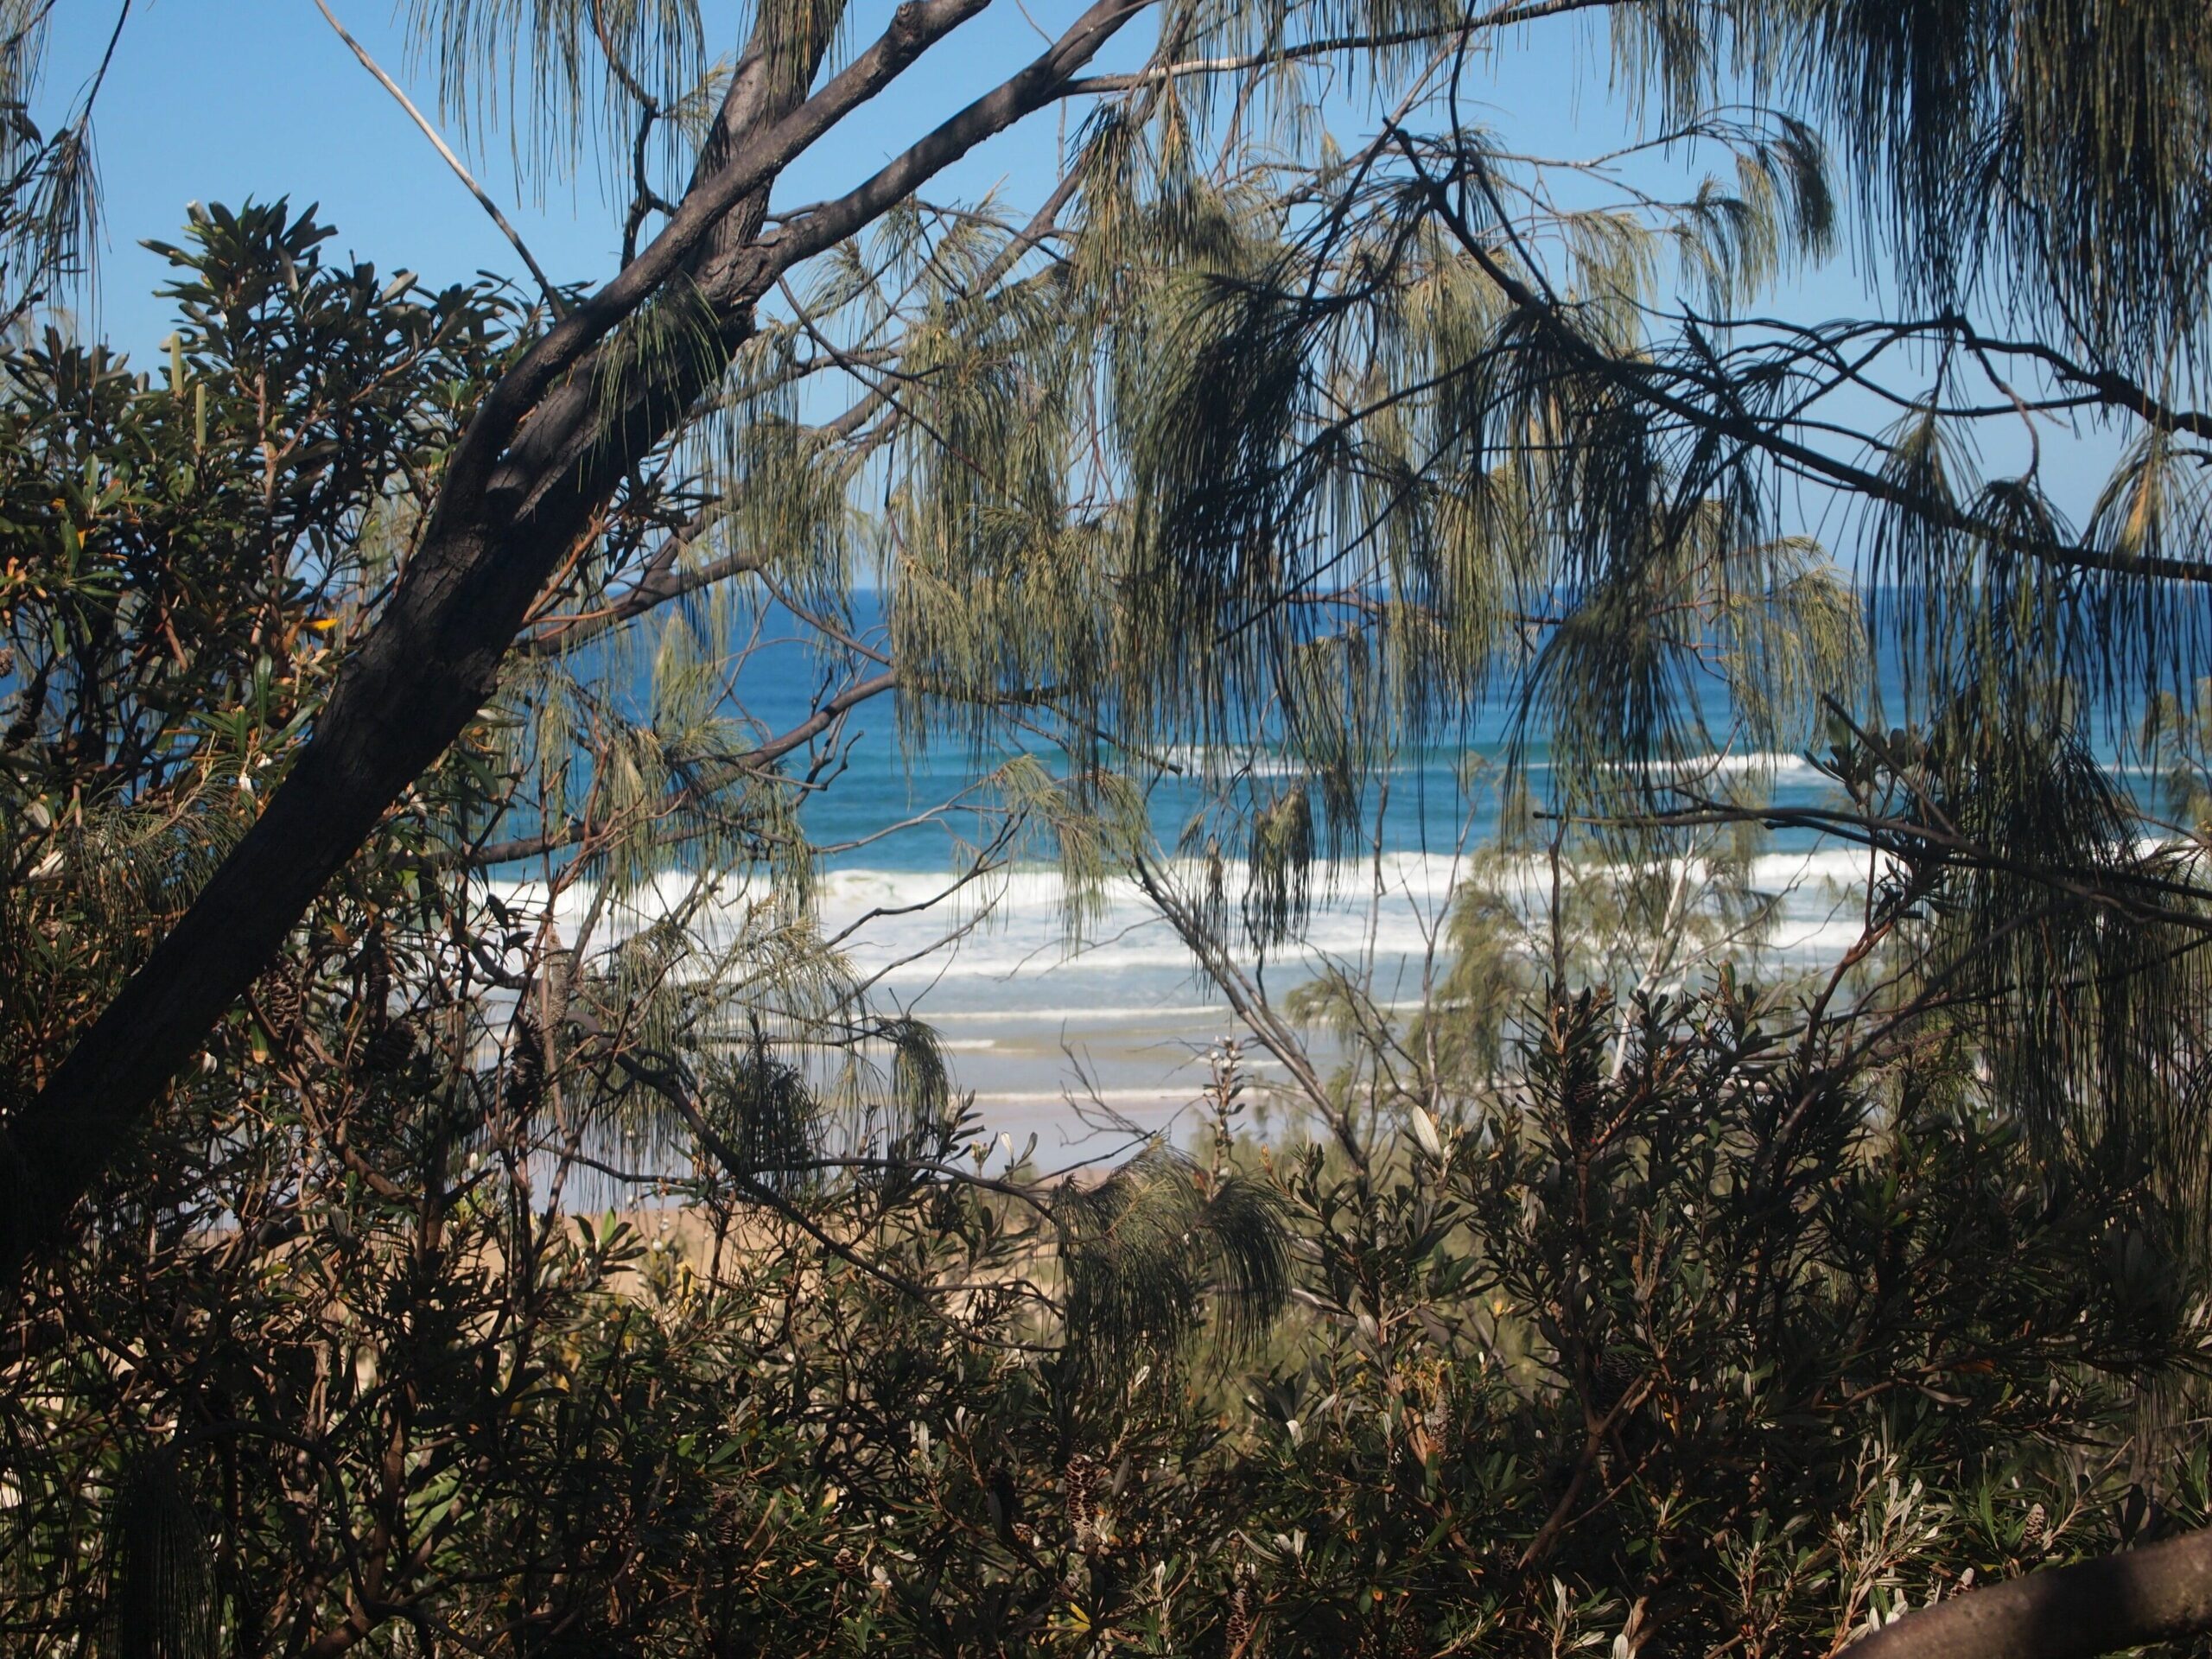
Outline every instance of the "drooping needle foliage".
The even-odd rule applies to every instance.
[[[1970,1586],[2202,1525],[2210,1098],[2202,369],[2210,22],[2182,4],[1113,0],[1046,15],[1033,60],[963,64],[958,32],[989,0],[918,0],[886,16],[825,0],[410,0],[410,73],[486,179],[603,190],[622,262],[570,288],[429,282],[335,258],[327,227],[289,202],[198,209],[165,255],[177,332],[143,364],[71,333],[60,302],[83,273],[98,74],[40,127],[45,6],[0,0],[0,1625],[12,1650],[51,1654],[1818,1653]],[[1223,1020],[1192,1148],[1134,1132],[1070,1173],[999,1140],[898,970],[958,947],[1048,871],[1073,950],[1131,905],[1182,943]],[[1504,711],[1503,753],[1450,772],[1459,840],[1406,961],[1379,960],[1394,788]],[[1628,142],[1548,156],[1479,102],[1576,48],[1600,53]],[[1861,855],[1825,957],[1782,958],[1762,837],[1779,830]],[[824,874],[894,836],[942,848],[942,885],[831,916]],[[916,783],[897,811],[825,832],[872,721]],[[1864,318],[1784,315],[1839,248],[1878,273]],[[1007,139],[1050,156],[1035,193],[963,194],[957,164]],[[825,135],[874,122],[888,162],[826,184]],[[1764,790],[1778,756],[1804,755],[1830,786],[1809,805]],[[1314,921],[1370,903],[1363,946],[1323,950]],[[886,968],[878,935],[920,916],[936,934]]]

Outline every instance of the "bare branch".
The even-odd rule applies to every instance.
[[[2212,1630],[2212,1529],[2081,1564],[2036,1572],[1914,1611],[1846,1649],[1852,1659],[2083,1659]]]
[[[9,1118],[0,1151],[6,1208],[0,1242],[0,1283],[15,1283],[33,1247],[60,1236],[76,1202],[139,1127],[157,1096],[405,788],[435,760],[493,692],[501,664],[549,576],[595,528],[601,510],[636,463],[680,428],[754,326],[752,304],[782,269],[857,232],[983,140],[1050,103],[1058,87],[1153,0],[1100,0],[1042,57],[938,128],[860,187],[797,226],[758,242],[768,186],[780,168],[906,68],[925,48],[983,6],[987,0],[907,0],[887,32],[810,99],[798,85],[755,87],[734,112],[751,133],[724,167],[696,181],[664,230],[634,263],[553,327],[486,395],[454,452],[420,543],[378,622],[350,657],[308,741],[250,830],[34,1098]],[[691,353],[675,367],[616,366],[614,385],[573,369],[626,317],[677,283],[711,306],[720,362]],[[888,688],[887,677],[846,693],[848,702]],[[779,740],[797,747],[815,734],[804,725]],[[742,242],[734,251],[715,242],[725,231]],[[755,35],[782,25],[764,14]]]
[[[1535,0],[1535,3],[1507,4],[1482,17],[1374,34],[1339,35],[1286,44],[1272,50],[1180,60],[1128,73],[1086,77],[1069,81],[1062,90],[1062,96],[1112,95],[1183,79],[1243,73],[1328,56],[1360,52],[1376,52],[1447,40],[1472,30],[1507,27],[1609,4],[1611,0]]]
[[[493,199],[487,194],[407,94],[338,20],[325,0],[315,0],[315,4],[328,24],[365,68],[401,106],[482,207],[532,273],[555,318],[564,315],[565,307],[558,290]]]

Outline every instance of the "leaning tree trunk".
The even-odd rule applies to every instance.
[[[2212,1529],[2081,1564],[2038,1571],[1915,1611],[1847,1648],[1848,1659],[2081,1659],[2212,1630]]]
[[[1104,44],[1155,0],[1096,0],[1041,56],[916,142],[856,188],[763,233],[770,189],[783,169],[989,0],[906,0],[881,36],[809,97],[828,30],[794,41],[782,9],[764,8],[690,186],[659,236],[606,286],[550,329],[488,392],[453,454],[423,535],[386,610],[347,664],[312,736],[256,823],[36,1096],[0,1125],[0,1295],[16,1282],[31,1251],[64,1234],[73,1209],[143,1123],[160,1095],[393,804],[486,703],[529,606],[635,464],[677,430],[753,330],[753,306],[787,270],[859,232],[978,143],[1048,104]],[[651,304],[685,308],[688,340],[710,333],[718,351],[626,352],[620,328]]]

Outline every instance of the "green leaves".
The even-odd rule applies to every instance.
[[[112,1504],[114,1522],[107,1546],[105,1596],[116,1659],[215,1659],[222,1650],[220,1614],[207,1541],[207,1520],[187,1490],[173,1448],[150,1447],[135,1451],[118,1478]]]
[[[1150,1152],[1129,1162],[1095,1185],[1065,1189],[1052,1209],[1069,1286],[1065,1315],[1071,1357],[1079,1367],[1122,1376],[1139,1363],[1176,1360],[1210,1315],[1228,1352],[1260,1339],[1282,1306],[1289,1284],[1288,1246],[1280,1199],[1266,1184],[1241,1174],[1209,1178],[1192,1163],[1164,1152]]]
[[[2111,364],[2200,363],[2206,317],[2206,92],[2212,51],[2196,8],[2158,1],[1931,0],[1903,7],[1849,0],[1806,0],[1789,6],[1725,7],[1752,79],[1823,122],[1831,141],[1848,160],[1871,236],[1885,244],[1913,300],[1941,309],[1980,300],[2081,334],[2094,355]]]
[[[581,162],[590,138],[612,138],[617,154],[626,149],[642,97],[656,111],[678,106],[706,75],[709,58],[696,0],[410,0],[405,13],[417,55],[435,74],[441,106],[482,143],[501,130],[512,139],[512,152],[539,187],[565,177]]]

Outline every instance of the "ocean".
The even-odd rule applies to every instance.
[[[988,1136],[1021,1146],[1035,1136],[1035,1162],[1050,1170],[1098,1155],[1102,1123],[1116,1133],[1185,1134],[1216,1045],[1240,1037],[1262,1119],[1280,1065],[1253,1043],[1175,933],[1128,880],[1108,881],[1080,933],[1071,933],[1058,870],[1033,863],[957,887],[963,853],[988,828],[963,812],[909,823],[972,785],[981,760],[960,738],[903,748],[887,696],[855,710],[828,785],[808,799],[801,820],[824,855],[817,889],[819,920],[880,1010],[909,1013],[940,1033],[958,1090],[970,1095]],[[1317,866],[1310,922],[1300,947],[1240,960],[1276,1000],[1328,962],[1363,965],[1380,1003],[1404,1007],[1419,1001],[1452,893],[1497,835],[1495,794],[1462,787],[1471,755],[1495,772],[1515,738],[1516,709],[1503,699],[1455,733],[1398,756],[1388,769],[1379,837],[1354,855]],[[1775,831],[1751,865],[1752,887],[1780,900],[1756,963],[1770,977],[1833,962],[1855,938],[1869,869],[1866,852],[1797,830]],[[735,689],[766,734],[789,728],[811,712],[824,684],[823,664],[801,641],[803,629],[771,616]],[[1832,802],[1834,786],[1802,754],[1719,754],[1707,763],[1779,807]],[[1539,912],[1550,880],[1541,860],[1492,860],[1484,878],[1525,915]],[[602,938],[612,938],[680,899],[702,875],[677,852],[668,870]],[[1154,831],[1171,847],[1199,795],[1172,780],[1154,800]],[[1540,795],[1551,763],[1544,733],[1521,730],[1521,762]],[[569,938],[591,901],[588,887],[567,894],[556,925]],[[507,902],[527,906],[541,893],[529,881],[499,881]],[[866,594],[850,620],[862,639],[881,628]],[[2105,720],[2100,746],[2117,766],[2121,721]],[[1243,887],[1243,865],[1230,858],[1224,885],[1233,907]],[[1878,666],[1892,708],[1898,678],[1894,662]],[[747,894],[733,884],[717,899],[733,915]],[[1198,772],[1207,756],[1168,756]],[[1727,730],[1726,710],[1713,708],[1707,725]],[[1333,1048],[1317,1037],[1317,1058],[1326,1070]]]

